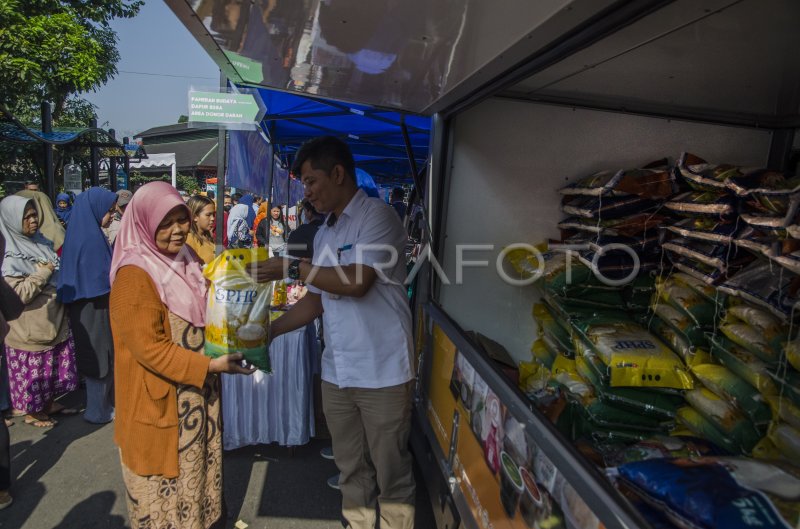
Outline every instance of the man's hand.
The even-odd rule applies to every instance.
[[[212,359],[209,365],[208,372],[213,374],[216,373],[241,374],[249,375],[255,372],[256,367],[254,366],[247,368],[241,366],[240,362],[244,358],[242,353],[233,353]]]
[[[286,277],[288,268],[290,261],[288,258],[278,257],[274,257],[264,261],[255,262],[250,270],[251,274],[257,282],[266,282],[279,280]]]

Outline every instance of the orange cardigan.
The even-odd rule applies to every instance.
[[[132,471],[140,476],[161,475],[168,478],[178,477],[178,436],[177,384],[185,384],[202,388],[207,375],[210,359],[199,353],[182,348],[173,342],[167,307],[163,304],[151,279],[145,271],[135,266],[125,266],[119,270],[111,289],[110,300],[110,316],[115,352],[115,386],[116,410],[114,439],[120,450],[123,463]]]

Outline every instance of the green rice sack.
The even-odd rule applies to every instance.
[[[717,311],[717,306],[710,302],[697,291],[689,286],[683,286],[679,282],[668,279],[667,280],[656,284],[656,289],[662,299],[674,307],[689,315],[697,326],[704,326],[713,325]]]
[[[654,432],[667,433],[674,425],[674,421],[663,421],[625,409],[617,407],[596,398],[593,398],[583,407],[590,421],[595,425],[608,429],[635,430],[640,431],[647,430]]]
[[[800,429],[800,408],[787,398],[778,396],[772,396],[768,397],[765,397],[772,411],[774,421],[782,421],[797,429]]]
[[[707,419],[695,409],[689,406],[685,406],[677,411],[677,420],[694,434],[711,442],[723,449],[732,454],[740,454],[741,450],[738,444],[732,439],[717,429],[715,425]]]
[[[780,353],[788,339],[786,329],[779,319],[764,309],[759,308],[743,303],[728,306],[725,316],[720,329],[727,338],[748,350],[769,364],[775,364],[780,358]]]
[[[699,364],[691,367],[692,373],[704,386],[719,396],[728,400],[733,403],[740,409],[758,426],[766,425],[772,418],[771,410],[762,396],[750,385],[724,366],[713,364]]]
[[[778,394],[778,387],[773,379],[768,366],[760,359],[745,349],[735,344],[723,336],[711,336],[711,353],[712,357],[754,387],[762,394],[766,396]]]
[[[770,428],[768,435],[769,439],[773,442],[777,449],[783,454],[786,459],[796,462],[800,461],[800,431],[787,424],[781,424],[775,423]]]
[[[693,320],[684,312],[671,305],[659,300],[656,303],[653,307],[653,311],[658,318],[684,336],[695,346],[705,347],[707,343],[705,332],[703,328],[697,326]]]
[[[698,412],[734,443],[738,446],[739,452],[749,454],[760,439],[762,435],[750,420],[727,400],[717,395],[706,388],[697,388],[686,393],[685,398],[688,404]]]
[[[795,369],[800,371],[800,339],[796,339],[784,345],[784,352],[787,360],[790,365]]]

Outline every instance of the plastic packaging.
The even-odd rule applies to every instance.
[[[576,230],[596,234],[627,236],[635,236],[659,228],[669,218],[654,212],[648,212],[646,213],[635,213],[618,219],[604,220],[600,221],[578,217],[568,217],[559,223],[558,227],[563,230]]]
[[[765,397],[772,411],[774,420],[777,421],[782,421],[797,429],[800,429],[800,406],[795,405],[790,399],[778,396],[772,396],[768,397]]]
[[[787,424],[782,424],[776,423],[771,426],[768,433],[768,438],[773,442],[775,446],[787,460],[796,462],[800,461],[800,431]]]
[[[235,352],[241,352],[247,361],[265,372],[271,372],[270,360],[268,352],[270,303],[273,296],[274,282],[264,283],[257,283],[247,271],[247,267],[254,262],[268,259],[268,249],[260,248],[256,250],[226,250],[204,267],[204,276],[210,281],[213,294],[208,296],[207,319],[205,330],[205,355],[215,357]]]
[[[773,379],[768,366],[756,356],[725,338],[721,336],[710,337],[712,357],[755,388],[764,396],[778,395],[778,389]]]
[[[663,204],[665,208],[683,216],[696,216],[701,215],[719,218],[723,217],[730,216],[735,212],[735,199],[725,192],[701,191],[681,193]]]
[[[695,435],[708,440],[723,449],[729,454],[740,454],[742,451],[740,445],[734,440],[719,430],[714,423],[705,418],[699,411],[690,406],[686,406],[679,409],[676,417],[679,422]]]
[[[638,213],[652,208],[655,204],[652,200],[633,195],[620,197],[584,197],[580,196],[566,197],[562,203],[562,211],[567,214],[590,219],[617,219],[633,213]]]
[[[685,398],[687,402],[694,410],[698,412],[738,448],[738,452],[749,454],[756,444],[761,438],[761,434],[747,417],[727,400],[717,395],[706,388],[697,388],[686,393]]]
[[[604,196],[635,195],[652,198],[665,198],[675,192],[676,188],[674,177],[665,160],[660,160],[650,164],[645,168],[620,171],[602,171],[581,179],[563,188],[559,192],[564,195]]]
[[[706,529],[750,529],[757,527],[764,529],[789,529],[797,527],[800,517],[800,478],[800,470],[788,464],[774,465],[767,462],[743,458],[704,457],[698,458],[656,459],[621,465],[618,469],[619,477],[648,503],[659,507],[681,526]]]
[[[656,316],[663,322],[685,337],[693,345],[705,346],[706,342],[705,334],[703,329],[696,326],[695,322],[692,321],[688,314],[679,310],[673,306],[664,302],[661,302],[654,306],[653,311]]]
[[[794,305],[797,301],[797,295],[791,287],[797,276],[767,262],[756,261],[720,285],[719,290],[724,293],[744,299],[761,307],[765,308],[782,321],[786,321],[791,317]]]
[[[717,305],[710,302],[696,290],[688,286],[684,286],[678,281],[668,278],[667,280],[656,283],[656,289],[662,299],[682,312],[690,316],[696,326],[707,326],[713,324],[717,313]]]
[[[744,174],[730,177],[726,182],[726,186],[740,196],[756,195],[779,196],[789,196],[800,191],[800,177],[788,178],[781,172],[764,169],[749,171]]]
[[[721,302],[722,297],[718,292],[716,288],[688,274],[677,272],[670,275],[670,279],[678,284],[692,289],[712,303],[717,304]]]
[[[789,364],[795,369],[800,371],[800,339],[796,339],[789,342],[784,346],[784,350],[785,356]]]
[[[713,364],[699,364],[691,367],[691,371],[698,380],[707,388],[719,396],[724,398],[735,404],[739,408],[758,426],[767,424],[772,419],[772,413],[764,398],[760,395],[758,391],[724,366]]]
[[[735,237],[738,227],[736,222],[725,222],[712,218],[700,217],[698,218],[689,218],[681,220],[673,224],[666,225],[665,229],[685,238],[698,240],[720,244],[730,244]]]
[[[728,259],[735,256],[735,250],[726,245],[686,238],[677,238],[665,243],[662,246],[664,250],[693,260],[706,265],[723,271],[726,270]]]
[[[722,191],[726,189],[726,183],[729,178],[735,176],[743,174],[738,166],[723,164],[717,165],[709,163],[705,160],[697,156],[690,153],[682,153],[677,165],[677,170],[681,177],[692,187],[698,190],[703,190]]]
[[[718,328],[730,341],[754,354],[760,359],[770,365],[777,363],[780,357],[781,344],[785,341],[785,335],[778,336],[742,322],[740,323],[724,323]]]
[[[650,320],[649,329],[683,359],[684,363],[690,367],[695,364],[708,363],[710,360],[710,355],[705,349],[695,346],[683,332],[679,331],[671,325],[666,323],[657,316],[653,316]],[[703,346],[705,343],[705,338],[703,338]]]

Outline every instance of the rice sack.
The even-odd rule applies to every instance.
[[[272,372],[268,353],[270,304],[273,296],[274,282],[264,283],[257,283],[247,271],[247,267],[255,262],[268,259],[269,255],[267,248],[226,250],[204,268],[204,275],[212,284],[207,309],[205,335],[205,355],[212,357],[218,357],[230,353],[241,352],[247,361],[265,372]]]
[[[582,322],[576,322],[576,326],[591,349],[610,370],[609,384],[613,387],[625,386],[632,387],[655,387],[679,389],[692,389],[693,383],[682,362],[675,353],[662,342],[641,326],[629,320],[610,319],[601,315]]]
[[[764,529],[795,529],[800,521],[800,469],[788,464],[773,465],[767,462],[742,458],[714,457],[658,459],[624,464],[617,468],[619,478],[645,501],[662,509],[679,527],[739,529],[758,527]]]

